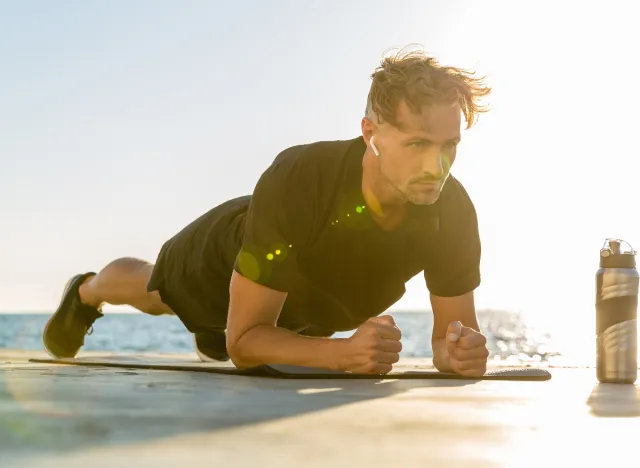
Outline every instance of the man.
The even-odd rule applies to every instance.
[[[482,109],[476,101],[491,91],[469,73],[454,67],[443,67],[420,51],[400,52],[394,57],[386,57],[373,74],[361,135],[351,140],[313,142],[284,149],[261,175],[252,194],[227,201],[196,219],[164,244],[155,264],[132,258],[116,259],[96,274],[91,272],[74,276],[65,287],[61,303],[43,331],[43,346],[55,357],[75,357],[94,321],[102,316],[101,304],[126,304],[152,315],[175,314],[194,335],[196,351],[202,360],[231,360],[240,369],[265,363],[301,365],[360,373],[387,374],[399,358],[401,333],[390,316],[381,314],[404,294],[406,281],[423,271],[434,316],[432,341],[435,366],[441,371],[476,377],[485,374],[488,352],[476,319],[473,292],[480,282],[480,243],[475,208],[462,184],[450,174],[460,136],[462,114],[469,129]],[[350,338],[330,338],[335,331],[357,330]]]

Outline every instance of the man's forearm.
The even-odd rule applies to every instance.
[[[444,338],[441,338],[432,340],[433,359],[433,363],[436,368],[441,372],[451,373],[453,371],[450,364],[449,354],[448,352],[446,343]]]
[[[301,336],[287,329],[266,325],[259,325],[246,331],[230,349],[230,356],[236,367],[245,368],[265,364],[280,364],[306,366],[337,370],[342,370],[343,350],[346,339],[313,337]]]

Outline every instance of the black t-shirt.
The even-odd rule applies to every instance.
[[[405,282],[423,271],[428,290],[436,296],[457,296],[473,290],[480,284],[480,263],[481,249],[476,212],[472,201],[459,181],[451,175],[444,186],[439,200],[431,206],[411,205],[401,226],[391,231],[382,230],[372,219],[362,193],[362,160],[366,147],[362,136],[351,140],[324,141],[290,147],[279,154],[261,176],[252,195],[228,203],[237,215],[227,217],[231,233],[216,242],[218,253],[211,256],[210,268],[218,271],[222,277],[228,277],[232,269],[249,279],[273,289],[290,292],[312,290],[326,295],[347,309],[354,318],[365,318],[379,315],[405,294]]]

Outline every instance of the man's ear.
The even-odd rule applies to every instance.
[[[364,116],[361,122],[361,133],[363,138],[367,144],[371,147],[371,139],[374,135],[377,125],[371,120],[368,117]]]

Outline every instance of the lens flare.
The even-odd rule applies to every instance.
[[[238,259],[238,267],[241,274],[247,278],[253,281],[257,281],[260,276],[260,266],[258,261],[254,255],[244,250],[239,253]]]
[[[441,154],[441,162],[443,166],[443,178],[444,178],[449,174],[451,166],[451,161],[449,156],[445,154]]]
[[[383,217],[384,215],[382,207],[374,193],[370,189],[366,189],[365,196],[368,204],[371,208],[375,215],[379,217]]]

